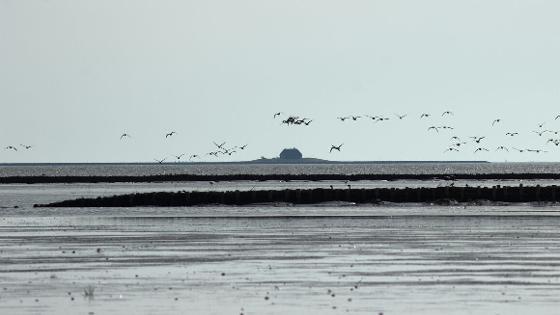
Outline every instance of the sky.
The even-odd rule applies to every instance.
[[[560,130],[560,73],[559,1],[472,0],[379,1],[373,0],[207,0],[203,1],[143,0],[0,0],[0,162],[141,162],[159,159],[175,160],[174,155],[201,155],[201,161],[238,161],[277,156],[283,148],[297,147],[306,156],[340,161],[423,160],[559,161],[560,147],[546,140],[560,138],[551,131],[539,136],[533,131]],[[225,142],[228,147],[247,145],[246,149],[217,159],[204,154],[216,149],[213,142]],[[280,121],[291,115],[313,119],[309,126],[286,126]],[[391,119],[379,122],[366,118],[342,122],[336,118],[351,115],[379,115]],[[465,142],[458,152],[443,152],[452,145],[451,136],[458,136]],[[512,148],[546,150],[541,153],[517,152]],[[429,130],[429,126],[450,126],[455,129]],[[343,143],[341,151],[328,152],[331,146]],[[478,145],[470,136],[486,136]],[[505,136],[506,132],[520,132],[516,137]],[[421,113],[431,113],[430,118],[420,118]],[[503,144],[510,152],[495,149]],[[408,114],[401,121],[394,114]],[[272,118],[275,112],[283,112],[282,117]],[[177,131],[173,136],[165,138],[166,132]],[[125,131],[132,137],[119,138]],[[479,147],[490,150],[473,153]],[[447,109],[454,114],[441,116]],[[21,144],[34,146],[27,151]]]

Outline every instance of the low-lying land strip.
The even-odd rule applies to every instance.
[[[432,202],[440,204],[453,204],[457,202],[471,202],[479,200],[485,200],[501,202],[555,202],[560,201],[560,186],[534,186],[528,187],[520,185],[515,187],[496,186],[490,187],[457,187],[449,186],[433,188],[384,188],[362,189],[300,189],[278,190],[228,191],[193,191],[140,193],[93,198],[85,198],[65,201],[42,205],[34,205],[38,207],[123,207],[156,206],[170,207],[177,206],[190,206],[216,204],[231,205],[245,205],[265,203],[279,203],[308,204],[325,202],[338,201],[361,203],[375,203],[383,201],[400,203],[417,202]]]

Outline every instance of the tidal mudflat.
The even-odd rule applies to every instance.
[[[32,203],[54,201],[82,195],[91,187],[75,186],[18,186],[2,185],[0,191],[4,206],[17,204],[18,208],[2,209],[3,215],[0,222],[0,314],[116,313],[161,314],[191,313],[196,314],[380,314],[527,314],[556,314],[560,298],[560,208],[553,206],[541,207],[528,204],[508,206],[443,207],[410,205],[354,206],[350,204],[329,204],[318,206],[275,205],[243,207],[136,208],[32,209]],[[143,187],[131,184],[120,191],[141,191]]]

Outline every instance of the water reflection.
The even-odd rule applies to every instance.
[[[92,186],[31,186],[0,188],[2,200],[16,200],[22,206],[17,209],[4,209],[0,224],[0,313],[15,314],[105,313],[174,314],[187,312],[198,314],[302,314],[350,313],[359,314],[415,314],[522,313],[555,314],[560,294],[560,219],[557,205],[543,207],[534,205],[459,207],[376,205],[354,206],[343,204],[297,207],[285,206],[164,208],[36,209],[30,206],[39,200],[62,198],[88,191]],[[85,294],[91,286],[93,294]]]

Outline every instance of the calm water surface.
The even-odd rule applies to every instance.
[[[199,183],[0,185],[0,314],[357,314],[557,314],[560,298],[560,207],[556,205],[538,205],[443,207],[424,205],[356,205],[337,203],[312,206],[268,205],[248,207],[136,208],[103,208],[77,209],[32,208],[33,203],[43,203],[71,198],[143,191],[166,190],[291,188],[295,185],[346,185],[342,183],[221,182],[216,184]],[[384,182],[358,182],[351,185],[384,185]],[[84,289],[92,286],[94,296],[84,296]],[[392,182],[392,184],[412,187],[414,182]],[[435,182],[430,185],[442,185],[448,182]]]
[[[54,164],[22,165],[0,165],[0,176],[38,176],[42,175],[55,176],[91,176],[128,175],[135,176],[165,174],[195,174],[199,175],[232,174],[473,174],[496,173],[560,173],[560,163],[400,163],[378,164],[374,163],[346,164],[196,164],[170,163],[168,164],[65,164],[60,165]]]

